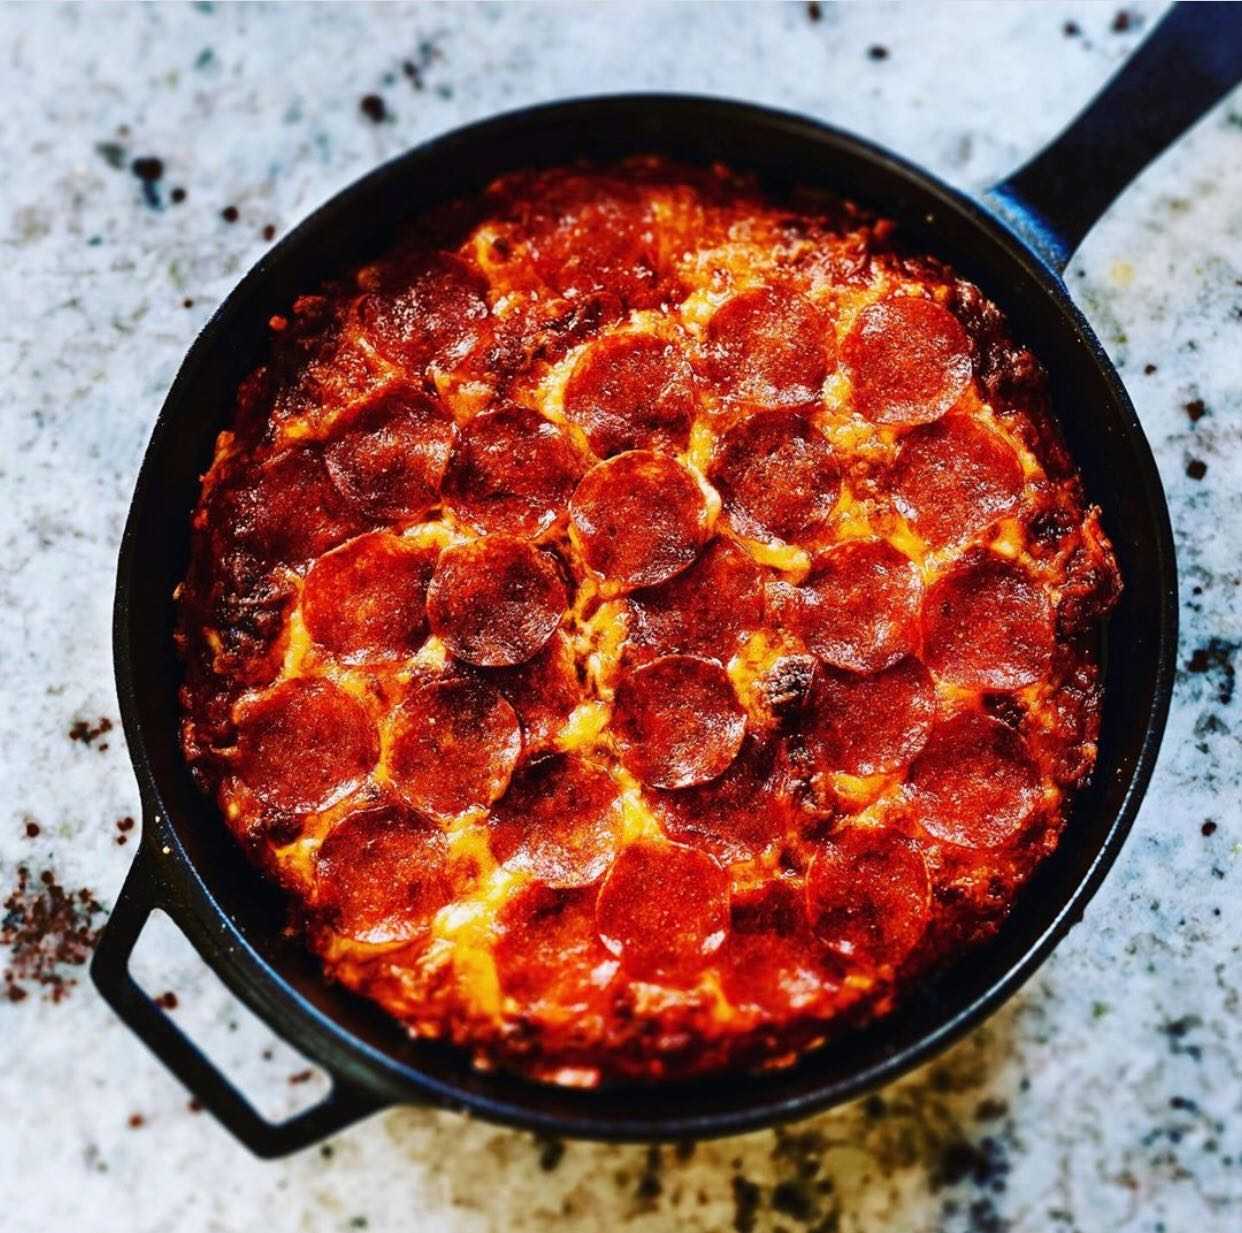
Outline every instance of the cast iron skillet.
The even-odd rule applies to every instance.
[[[190,351],[160,414],[140,473],[120,553],[113,640],[120,708],[144,806],[142,843],[92,964],[93,980],[116,1011],[213,1114],[255,1153],[274,1157],[305,1146],[386,1105],[429,1104],[562,1136],[633,1141],[718,1136],[779,1123],[847,1100],[901,1074],[961,1036],[1018,988],[1077,919],[1119,850],[1152,771],[1169,703],[1176,645],[1177,577],[1168,513],[1152,455],[1123,386],[1059,277],[1070,254],[1102,210],[1144,165],[1242,77],[1242,27],[1232,5],[1177,6],[1087,111],[1049,148],[977,203],[874,145],[802,117],[727,100],[661,95],[588,98],[544,105],[492,118],[431,141],[371,173],[321,208],[259,262],[217,312]],[[229,420],[237,383],[259,360],[268,317],[328,277],[374,256],[388,245],[397,224],[434,202],[474,190],[509,168],[652,151],[696,161],[721,160],[779,183],[823,184],[899,219],[913,242],[946,259],[1002,306],[1016,335],[1047,363],[1057,416],[1116,547],[1126,590],[1109,626],[1103,723],[1095,781],[1078,796],[1064,842],[1025,890],[997,938],[914,993],[898,1012],[768,1077],[733,1076],[660,1087],[567,1091],[502,1074],[476,1074],[460,1050],[409,1040],[397,1024],[370,1004],[325,981],[316,961],[285,935],[282,898],[245,863],[210,802],[193,785],[179,751],[172,593],[186,566],[189,518],[216,434]],[[132,980],[127,961],[150,911],[166,910],[235,995],[333,1078],[331,1094],[320,1104],[280,1125],[267,1122]]]

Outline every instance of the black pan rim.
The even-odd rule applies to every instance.
[[[427,1099],[443,1106],[468,1109],[494,1121],[546,1133],[603,1140],[645,1141],[730,1135],[802,1117],[865,1094],[946,1048],[998,1007],[1030,977],[1081,914],[1116,858],[1132,825],[1153,770],[1170,703],[1176,655],[1177,585],[1172,529],[1155,462],[1129,398],[1105,352],[1060,280],[1009,227],[977,202],[876,144],[797,113],[713,96],[657,93],[588,96],[539,104],[483,119],[414,147],[354,181],[317,208],[257,262],[216,310],[189,350],[157,420],[138,479],[121,546],[114,614],[114,655],[120,711],[145,810],[143,847],[188,896],[202,927],[195,941],[212,967],[240,997],[263,985],[268,1018],[313,1059],[331,1055],[335,1073],[395,1103]],[[850,1077],[787,1099],[764,1099],[762,1078],[742,1080],[753,1084],[754,1098],[734,1112],[616,1121],[591,1113],[591,1092],[568,1096],[581,1108],[572,1117],[538,1108],[545,1084],[525,1083],[531,1101],[478,1096],[423,1072],[358,1038],[295,992],[251,945],[192,863],[168,818],[138,714],[129,609],[142,580],[136,535],[165,441],[177,431],[188,373],[216,347],[239,303],[294,251],[374,186],[450,149],[571,114],[623,113],[638,107],[690,110],[711,121],[787,131],[822,151],[845,152],[885,166],[943,209],[959,214],[1021,266],[1060,313],[1106,383],[1122,417],[1155,534],[1151,548],[1160,580],[1161,606],[1151,617],[1158,630],[1156,675],[1150,710],[1135,720],[1143,727],[1142,751],[1128,779],[1123,800],[1087,870],[1025,953],[982,995],[952,1011],[936,1029]],[[177,513],[188,522],[189,509]]]

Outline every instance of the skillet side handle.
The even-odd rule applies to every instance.
[[[214,1117],[257,1156],[268,1159],[283,1156],[316,1143],[381,1108],[386,1102],[346,1086],[334,1076],[332,1089],[324,1101],[280,1123],[269,1122],[135,982],[128,967],[131,954],[153,909],[164,907],[161,883],[145,844],[140,847],[95,952],[90,969],[92,981],[115,1012]]]
[[[1141,170],[1242,80],[1242,3],[1176,3],[1090,105],[1051,144],[985,194],[985,199],[1055,271],[1061,272],[1095,222]]]

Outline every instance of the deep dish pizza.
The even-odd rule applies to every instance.
[[[884,1012],[930,972],[992,933],[1063,830],[1070,799],[1094,765],[1100,698],[1098,628],[1121,586],[1111,549],[1053,424],[1039,361],[1009,338],[997,308],[940,262],[904,250],[891,224],[825,195],[768,196],[743,176],[643,159],[616,166],[521,173],[417,222],[389,254],[272,317],[270,358],[241,385],[233,428],[221,434],[194,518],[191,567],[179,592],[184,754],[245,850],[290,893],[299,926],[333,978],[376,1001],[415,1034],[459,1042],[477,1061],[572,1085],[784,1064],[842,1027]]]

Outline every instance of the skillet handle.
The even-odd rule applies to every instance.
[[[134,980],[128,967],[131,954],[153,909],[165,907],[162,885],[145,843],[139,849],[92,959],[90,974],[100,993],[122,1020],[213,1115],[254,1154],[263,1158],[276,1158],[309,1146],[376,1111],[388,1102],[349,1087],[334,1075],[332,1088],[325,1100],[281,1123],[266,1120]]]
[[[1095,222],[1141,170],[1242,80],[1242,3],[1176,3],[1095,99],[1051,144],[985,194],[985,199],[1055,271],[1061,272]]]

